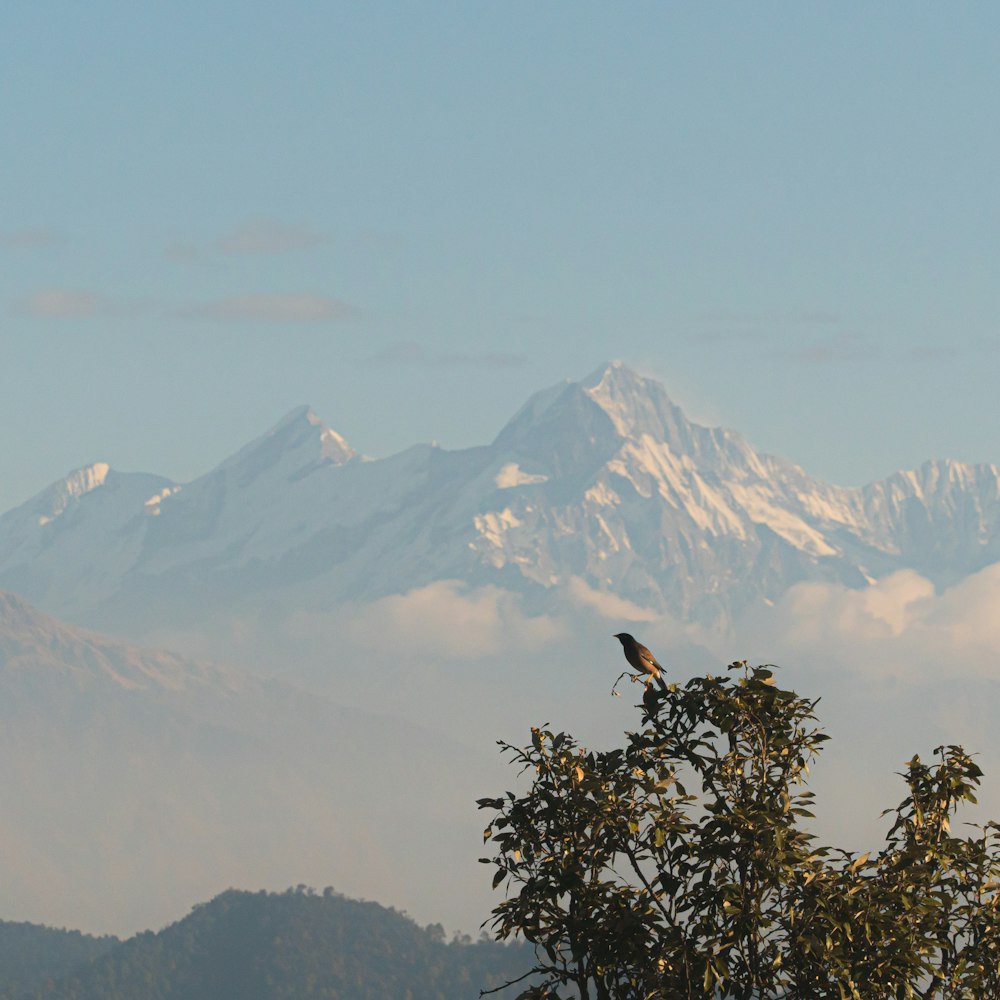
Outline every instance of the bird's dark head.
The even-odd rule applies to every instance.
[[[635,642],[634,637],[627,633],[619,633],[614,635],[623,645],[627,642]]]

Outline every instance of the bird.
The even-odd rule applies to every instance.
[[[621,643],[626,660],[636,670],[649,676],[646,683],[653,679],[659,679],[663,669],[649,649],[634,638],[630,633],[619,633],[614,635]]]

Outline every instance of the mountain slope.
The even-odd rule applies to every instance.
[[[691,423],[658,384],[614,362],[578,383],[557,386],[532,396],[489,445],[452,452],[424,445],[376,462],[362,458],[304,407],[288,415],[273,430],[192,483],[180,485],[153,477],[83,470],[0,518],[0,583],[75,621],[139,634],[166,622],[197,622],[211,611],[253,612],[273,601],[312,611],[403,592],[445,579],[529,594],[536,609],[580,579],[591,589],[612,593],[659,612],[714,622],[758,601],[775,600],[793,584],[806,580],[837,581],[856,588],[898,569],[912,567],[943,586],[1000,559],[1000,474],[995,466],[937,462],[862,488],[843,488],[816,480],[791,462],[758,453],[736,432]]]
[[[477,755],[415,725],[362,709],[347,709],[288,685],[166,652],[145,649],[58,623],[14,595],[0,593],[0,874],[6,913],[29,919],[120,931],[159,922],[190,900],[237,882],[335,881],[351,893],[389,896],[412,908],[419,903],[455,915],[444,900],[465,899],[462,921],[479,922],[487,891],[468,893],[478,821],[471,803],[482,779]],[[450,776],[435,788],[433,775]]]

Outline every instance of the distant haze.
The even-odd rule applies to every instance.
[[[1000,811],[996,605],[1000,594],[1000,474],[994,466],[934,461],[861,490],[826,484],[786,461],[762,455],[739,433],[693,423],[658,384],[617,362],[529,397],[491,443],[458,452],[421,444],[385,459],[370,461],[303,405],[192,483],[89,464],[0,517],[0,586],[8,589],[0,618],[0,679],[5,686],[5,851],[0,856],[8,916],[124,933],[177,918],[186,905],[229,886],[328,884],[472,932],[489,908],[474,799],[510,786],[493,740],[522,740],[533,723],[569,729],[591,745],[605,745],[636,724],[631,684],[614,700],[609,689],[624,665],[613,633],[625,627],[650,645],[676,681],[743,657],[780,664],[783,681],[820,700],[819,716],[834,737],[813,778],[822,797],[818,831],[850,846],[872,846],[882,810],[903,796],[894,772],[913,753],[964,741],[987,772],[982,819]],[[128,635],[130,642],[80,631],[81,626]],[[74,623],[73,629],[47,617],[27,602]]]

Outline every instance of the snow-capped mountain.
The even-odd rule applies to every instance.
[[[575,581],[681,617],[716,620],[757,601],[774,599],[799,580],[832,580],[859,588],[894,570],[911,567],[943,586],[1000,559],[1000,473],[995,466],[939,461],[858,489],[825,484],[789,461],[761,454],[736,432],[693,424],[659,385],[616,361],[580,382],[558,385],[532,396],[489,445],[454,452],[423,444],[381,461],[360,457],[306,407],[292,412],[267,433],[194,482],[180,485],[155,476],[117,473],[101,463],[78,471],[0,518],[0,584],[71,620],[108,626],[201,616],[221,608],[255,609],[274,601],[316,609],[398,593],[443,579],[493,585],[528,594],[537,607]]]

